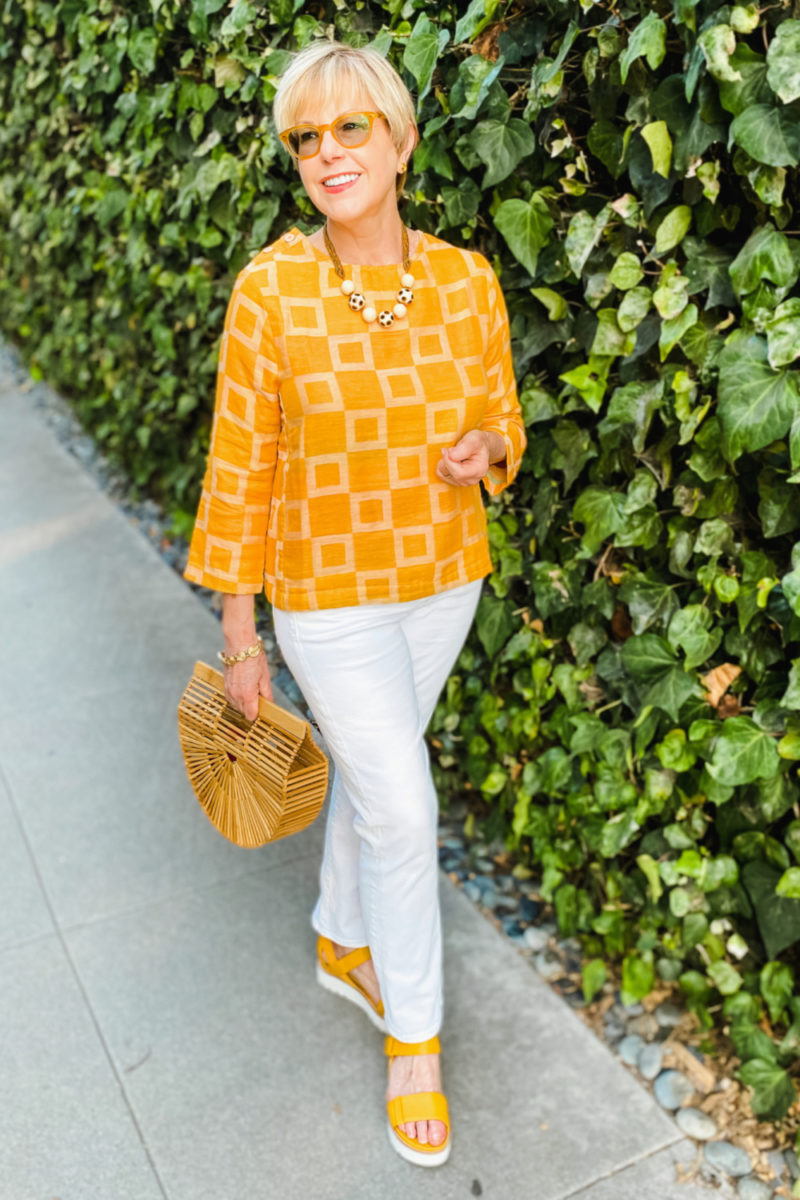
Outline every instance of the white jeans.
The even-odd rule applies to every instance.
[[[438,892],[437,801],[424,734],[441,690],[465,640],[477,606],[482,580],[417,600],[309,611],[273,610],[275,631],[284,659],[302,691],[327,742],[335,770],[320,878],[320,894],[310,922],[317,932],[347,947],[369,946],[380,986],[389,1034],[405,1042],[421,1041],[438,1033],[442,1017],[442,947]]]

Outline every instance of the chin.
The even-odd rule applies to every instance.
[[[327,196],[323,194],[319,199],[315,200],[315,205],[322,214],[329,217],[335,222],[350,223],[359,219],[366,211],[364,204],[348,202],[349,198],[333,196]]]

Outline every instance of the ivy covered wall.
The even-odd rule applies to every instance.
[[[759,1116],[781,1116],[797,1096],[792,1070],[800,1043],[800,398],[800,214],[800,20],[789,4],[730,6],[692,0],[593,4],[586,0],[482,0],[433,8],[419,0],[296,3],[291,0],[134,0],[0,0],[0,328],[22,347],[32,372],[62,389],[99,442],[186,524],[193,514],[206,451],[219,334],[234,274],[259,248],[294,222],[310,230],[317,222],[270,123],[270,99],[290,51],[321,35],[376,46],[400,68],[418,98],[421,137],[403,208],[409,223],[484,252],[494,262],[508,300],[530,451],[515,490],[489,507],[495,569],[475,629],[434,719],[431,737],[442,792],[472,789],[476,819],[508,839],[522,869],[535,862],[564,931],[581,934],[590,960],[583,975],[588,997],[603,983],[605,959],[620,958],[626,998],[644,997],[659,979],[676,980],[703,1022],[729,1024]]]

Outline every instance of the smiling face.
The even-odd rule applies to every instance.
[[[323,132],[318,153],[310,158],[297,160],[300,177],[309,197],[320,212],[339,225],[352,226],[366,219],[382,218],[397,212],[396,182],[401,162],[406,162],[414,141],[414,133],[410,129],[408,143],[400,151],[394,144],[386,120],[375,117],[369,139],[360,146],[346,147],[339,144],[328,129]],[[328,101],[306,105],[298,118],[297,124],[309,123],[319,126],[333,122],[342,114],[377,110],[378,106],[366,95],[352,92]]]

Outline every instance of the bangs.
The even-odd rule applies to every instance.
[[[316,70],[308,70],[299,78],[287,97],[281,128],[285,128],[306,121],[316,106],[332,97],[342,97],[342,112],[366,109],[383,111],[369,92],[363,76],[353,69],[353,64],[344,62],[339,66],[331,57],[320,62]]]
[[[368,48],[358,49],[322,39],[297,54],[281,78],[273,104],[273,116],[278,133],[309,118],[318,104],[341,100],[341,112],[364,110],[379,111],[385,115],[393,142],[399,150],[404,145],[410,128],[416,129],[414,102],[404,83],[391,64],[375,51]]]

